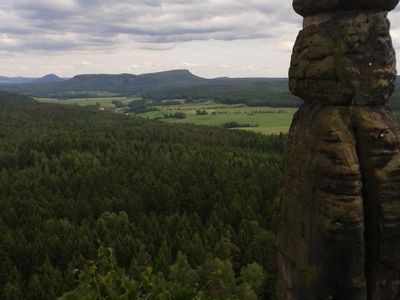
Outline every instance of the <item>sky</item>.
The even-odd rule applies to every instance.
[[[294,41],[301,27],[302,18],[293,12],[290,0],[0,0],[0,76],[24,76],[39,77],[52,72],[67,78],[77,74],[100,73],[131,73],[138,74],[176,69],[188,69],[197,75],[209,78],[224,76],[239,77],[286,77]],[[392,37],[396,49],[400,54],[400,9],[389,14],[392,24]]]

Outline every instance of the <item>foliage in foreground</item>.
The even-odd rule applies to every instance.
[[[131,277],[121,268],[117,264],[112,249],[101,246],[98,251],[97,259],[88,261],[84,269],[79,271],[79,285],[74,291],[66,293],[59,299],[63,300],[92,299],[206,299],[233,299],[256,300],[262,291],[266,275],[259,264],[255,263],[241,268],[240,276],[236,279],[232,265],[228,260],[224,261],[218,258],[209,259],[202,265],[193,270],[186,256],[179,252],[176,261],[170,268],[168,277],[165,278],[163,272],[155,274],[152,267],[147,267],[135,280]]]

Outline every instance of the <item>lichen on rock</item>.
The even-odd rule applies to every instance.
[[[385,13],[365,12],[344,12],[332,15],[327,21],[305,27],[300,33],[294,47],[289,75],[291,92],[306,101],[317,101],[325,104],[338,105],[373,105],[384,104],[388,101],[394,90],[396,74],[395,54],[389,32],[389,24]]]

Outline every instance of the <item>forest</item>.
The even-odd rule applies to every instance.
[[[274,259],[274,238],[277,202],[282,172],[282,156],[287,135],[270,135],[193,125],[167,124],[78,106],[41,103],[22,97],[0,92],[0,298],[5,300],[34,299],[273,299],[275,274]]]

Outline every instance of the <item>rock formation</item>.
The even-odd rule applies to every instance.
[[[284,187],[281,200],[279,229],[277,242],[278,256],[278,275],[277,292],[279,300],[400,300],[400,128],[392,112],[386,105],[394,89],[396,74],[395,53],[391,41],[387,12],[396,6],[400,0],[294,0],[294,10],[304,16],[304,26],[295,44],[291,63],[289,84],[292,92],[303,99],[304,103],[296,114],[290,132],[286,162]]]

